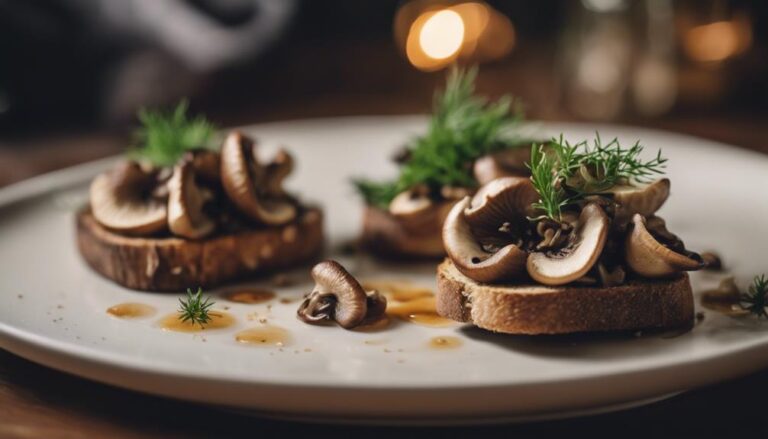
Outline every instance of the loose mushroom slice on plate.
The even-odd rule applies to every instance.
[[[641,214],[635,214],[632,219],[633,228],[627,237],[625,245],[625,258],[630,269],[639,275],[650,278],[667,277],[679,272],[697,270],[703,267],[703,263],[699,257],[693,253],[685,252],[679,240],[673,235],[667,231],[662,222],[658,224],[653,235],[649,229],[646,219]],[[675,242],[682,252],[677,251],[664,244],[663,241]]]
[[[670,192],[670,180],[667,178],[662,178],[648,184],[639,186],[627,185],[621,185],[611,188],[608,192],[613,193],[613,199],[616,204],[615,221],[620,224],[625,224],[631,221],[634,214],[639,214],[645,217],[649,217],[661,208],[669,196]]]
[[[221,156],[221,171],[222,183],[227,195],[240,211],[252,219],[270,225],[282,225],[296,218],[297,210],[293,203],[285,199],[267,197],[264,191],[264,180],[265,170],[258,162],[253,149],[253,142],[238,132],[233,132],[227,136],[222,147]]]
[[[175,166],[173,174],[168,183],[169,190],[168,211],[168,225],[171,232],[175,235],[191,239],[198,239],[208,235],[215,229],[215,223],[202,211],[205,200],[204,189],[198,186],[195,181],[195,176],[192,162],[184,162]]]
[[[442,233],[444,246],[448,256],[460,272],[470,278],[480,282],[492,282],[512,278],[524,272],[527,253],[514,243],[508,244],[491,253],[485,250],[475,236],[466,218],[465,211],[470,205],[470,197],[467,197],[455,204],[446,218]]]
[[[598,259],[605,245],[609,228],[609,219],[602,209],[596,203],[589,203],[582,210],[579,216],[577,227],[572,233],[573,238],[560,250],[531,253],[527,261],[527,272],[535,280],[543,284],[554,286],[567,284],[584,276],[594,265]]]
[[[90,200],[91,210],[96,220],[102,225],[117,232],[135,235],[146,235],[155,233],[165,229],[167,221],[167,211],[165,202],[151,197],[156,182],[155,177],[152,173],[146,172],[135,162],[123,162],[110,171],[101,174],[94,179],[90,187]]]
[[[377,292],[367,293],[356,279],[350,274],[336,261],[329,260],[321,262],[313,267],[311,274],[316,283],[313,291],[304,299],[297,312],[297,316],[303,321],[309,323],[316,323],[335,320],[339,325],[346,329],[354,328],[365,321],[381,317],[386,309],[386,298]]]

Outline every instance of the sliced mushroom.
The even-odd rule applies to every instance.
[[[680,241],[663,227],[663,222],[657,225],[657,230],[652,234],[644,217],[638,213],[632,217],[633,228],[627,237],[625,245],[625,256],[627,263],[631,270],[640,275],[648,278],[667,277],[679,272],[697,270],[703,267],[703,263],[698,255],[685,251]],[[662,242],[672,243],[666,245]]]
[[[399,194],[391,201],[388,209],[390,214],[405,231],[410,235],[434,235],[435,231],[439,230],[452,203],[444,201],[435,201],[428,194],[427,188],[421,187],[415,187]]]
[[[607,216],[597,204],[591,203],[585,206],[580,213],[577,226],[572,233],[572,238],[566,246],[556,251],[551,251],[531,253],[527,261],[527,272],[535,280],[543,284],[553,286],[566,284],[582,277],[591,269],[598,259],[605,245],[609,229],[609,221]]]
[[[167,221],[167,211],[165,202],[156,199],[152,195],[156,181],[154,173],[144,171],[136,162],[123,162],[113,169],[96,177],[90,187],[90,204],[93,215],[100,224],[115,231],[127,234],[140,235],[146,235],[158,232],[165,229]]]
[[[653,215],[666,201],[670,193],[670,180],[667,178],[662,178],[643,186],[621,185],[612,188],[608,191],[613,194],[613,199],[616,204],[615,221],[619,224],[625,224],[631,221],[634,214],[639,214],[645,217]]]
[[[203,212],[203,207],[206,197],[205,190],[196,184],[192,162],[183,162],[174,167],[174,172],[168,183],[169,192],[168,207],[168,225],[171,232],[175,235],[191,239],[198,239],[209,235],[215,228],[215,222]]]
[[[473,165],[473,173],[475,178],[481,186],[495,179],[508,176],[527,176],[529,173],[526,167],[526,163],[530,161],[530,149],[529,145],[524,145],[507,149],[478,158]]]
[[[220,161],[220,154],[210,150],[201,149],[190,152],[187,157],[187,161],[191,161],[195,176],[209,183],[218,183],[220,180],[220,172],[221,168]]]
[[[527,253],[515,243],[508,244],[493,252],[486,251],[474,235],[465,213],[470,205],[470,197],[467,197],[455,204],[446,218],[442,233],[443,241],[447,254],[459,271],[468,277],[479,282],[492,282],[515,277],[524,272]]]
[[[356,279],[345,270],[338,262],[330,260],[319,263],[313,267],[311,274],[316,283],[312,292],[307,295],[297,311],[297,316],[303,321],[309,323],[316,323],[335,320],[339,325],[346,329],[351,329],[367,321],[382,317],[386,308],[386,298],[375,291],[367,293]]]
[[[538,195],[529,178],[519,177],[503,177],[494,180],[481,187],[472,199],[470,204],[464,213],[466,220],[475,231],[496,230],[505,223],[515,223],[528,220],[525,218],[533,214],[533,205],[538,199]]]
[[[224,189],[230,199],[240,211],[252,219],[270,225],[278,225],[286,223],[294,219],[297,213],[296,206],[291,202],[282,198],[272,197],[265,193],[264,177],[266,173],[263,167],[259,165],[255,155],[253,142],[238,132],[233,132],[227,136],[222,147],[221,156],[221,176]]]
[[[294,168],[294,161],[292,156],[284,149],[280,149],[270,163],[265,167],[265,182],[266,186],[265,190],[268,195],[280,197],[286,195],[283,187],[283,183],[286,177],[291,174]]]

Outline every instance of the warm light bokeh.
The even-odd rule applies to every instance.
[[[683,44],[685,51],[692,60],[703,62],[720,62],[742,53],[750,47],[752,40],[751,27],[749,21],[743,18],[736,18],[728,21],[719,21],[690,28],[684,35]]]
[[[430,2],[414,1],[405,4],[398,12],[395,19],[395,39],[404,47],[407,58],[417,69],[431,71],[443,68],[457,60],[472,62],[481,62],[500,58],[508,54],[514,46],[515,40],[514,27],[508,18],[483,2],[448,3],[441,5]]]
[[[443,60],[451,57],[457,53],[461,47],[465,33],[464,23],[461,16],[453,10],[442,10],[429,16],[424,23],[419,33],[419,44],[425,54],[431,58],[438,60]]]

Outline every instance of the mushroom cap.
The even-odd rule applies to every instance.
[[[196,177],[198,177],[210,183],[218,183],[220,180],[220,172],[221,168],[220,161],[220,154],[217,152],[205,149],[200,149],[189,152],[188,160],[191,161],[193,170]]]
[[[339,325],[346,329],[352,328],[358,325],[365,319],[367,312],[367,296],[365,291],[358,281],[350,274],[346,270],[342,265],[335,261],[327,260],[315,265],[311,271],[312,276],[316,283],[313,294],[326,295],[332,295],[336,297],[334,313],[334,318]]]
[[[650,278],[667,277],[681,271],[690,271],[702,268],[702,262],[688,256],[672,250],[661,243],[650,233],[646,225],[646,218],[639,214],[635,214],[632,218],[633,228],[627,237],[625,245],[625,258],[630,269],[639,275]]]
[[[671,183],[668,178],[661,178],[642,186],[622,185],[611,188],[609,192],[613,194],[613,199],[616,204],[616,210],[614,218],[617,223],[624,224],[629,223],[634,214],[639,214],[645,217],[649,217],[661,208],[669,196]]]
[[[461,273],[479,282],[492,282],[511,278],[522,273],[525,267],[527,253],[514,244],[508,244],[492,254],[485,251],[475,237],[467,220],[465,213],[470,204],[470,197],[468,196],[455,204],[446,218],[442,233],[443,241],[447,254]]]
[[[484,230],[495,231],[505,222],[516,223],[522,221],[527,221],[527,217],[533,214],[533,204],[540,198],[529,178],[519,177],[503,177],[494,180],[480,188],[474,196],[464,214],[466,220],[475,232]]]
[[[168,207],[168,226],[171,232],[175,235],[191,239],[198,239],[209,235],[215,228],[215,222],[202,211],[205,199],[202,189],[196,184],[193,163],[189,162],[183,162],[174,167],[174,172],[168,183],[169,192]]]
[[[608,217],[596,203],[589,203],[582,210],[579,216],[577,228],[573,231],[575,238],[565,249],[555,252],[541,252],[531,253],[527,261],[527,271],[532,278],[542,284],[554,286],[567,284],[584,276],[596,263],[606,243],[610,223]]]
[[[276,196],[282,196],[286,194],[283,188],[283,182],[293,171],[295,164],[293,157],[287,150],[281,148],[275,155],[271,162],[265,167],[266,181],[266,192],[271,195]]]
[[[441,201],[435,201],[426,194],[420,194],[413,188],[399,193],[391,202],[388,209],[389,213],[396,221],[408,234],[415,235],[424,235],[428,234],[433,235],[442,225],[445,217],[453,204],[449,202]]]
[[[222,147],[221,156],[221,176],[224,189],[230,199],[240,211],[252,219],[270,225],[282,225],[296,218],[297,210],[292,202],[276,198],[265,198],[259,191],[259,186],[262,182],[264,171],[259,165],[252,149],[254,143],[239,132],[232,132],[227,136]]]
[[[522,146],[510,148],[480,157],[473,163],[473,175],[480,185],[484,185],[493,180],[501,177],[512,176],[527,176],[529,173],[526,167],[526,163],[530,161],[530,145],[520,145]]]
[[[101,174],[94,179],[90,186],[90,204],[92,213],[98,222],[103,226],[118,232],[134,235],[147,235],[161,231],[166,227],[167,219],[167,211],[165,203],[150,196],[155,180],[153,173],[146,172],[135,162],[122,162],[110,171]]]

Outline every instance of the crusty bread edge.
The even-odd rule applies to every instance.
[[[437,268],[437,311],[441,316],[461,322],[467,322],[491,331],[514,334],[560,334],[582,332],[651,329],[667,329],[691,327],[694,319],[694,305],[689,277],[685,272],[671,279],[635,281],[615,287],[590,287],[580,286],[548,287],[537,285],[498,285],[480,284],[460,273],[450,260],[446,259]]]
[[[91,268],[106,278],[131,289],[157,292],[164,291],[182,291],[188,288],[213,287],[242,278],[293,266],[317,257],[323,249],[323,219],[321,210],[312,208],[307,210],[293,222],[280,226],[255,229],[233,234],[220,235],[200,240],[190,240],[172,237],[164,238],[130,237],[115,233],[105,228],[98,223],[87,208],[76,214],[76,240],[81,255]]]

